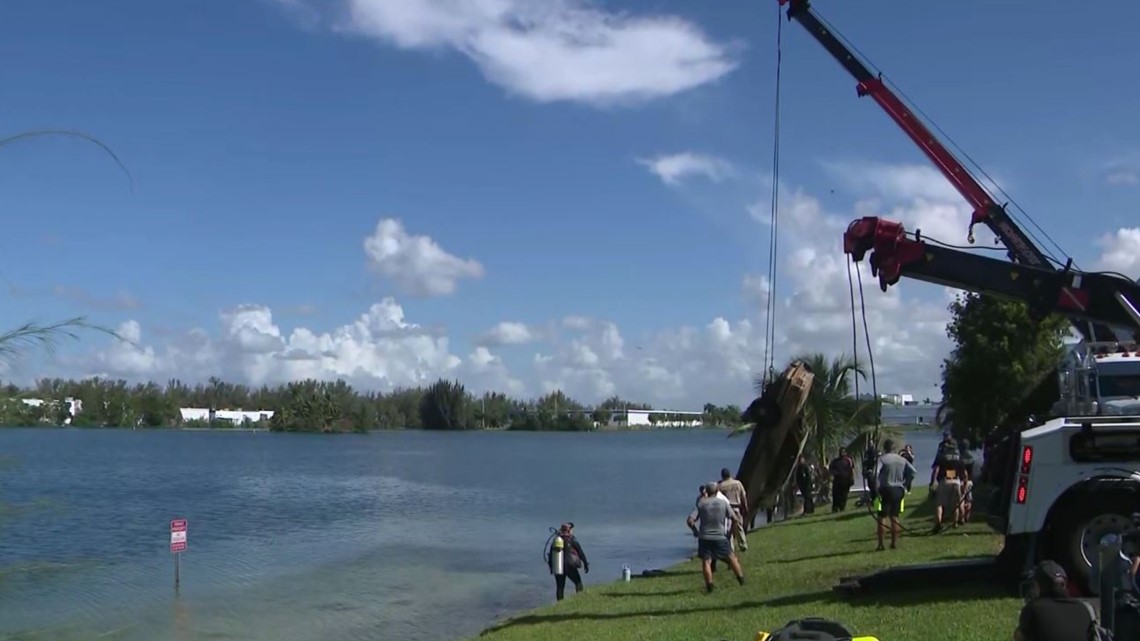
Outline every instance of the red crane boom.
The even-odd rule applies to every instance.
[[[1014,264],[926,244],[918,234],[910,239],[901,223],[868,216],[851,222],[844,236],[844,250],[858,262],[869,252],[872,272],[878,276],[883,291],[905,276],[973,291],[985,292],[1025,301],[1038,313],[1060,313],[1072,319],[1077,330],[1090,339],[1115,335],[1106,325],[1123,326],[1140,333],[1140,285],[1114,274],[1071,271],[1071,261],[1058,270],[982,185],[892,91],[823,22],[811,9],[810,0],[778,0],[780,5],[788,5],[787,18],[798,21],[857,81],[857,95],[871,97],[926,155],[974,209],[968,237],[973,242],[973,225],[984,223],[1005,246]]]

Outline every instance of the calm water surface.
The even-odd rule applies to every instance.
[[[553,584],[541,557],[549,526],[572,519],[592,564],[587,583],[615,580],[626,562],[637,572],[683,560],[695,547],[683,521],[698,486],[726,466],[735,469],[747,439],[727,439],[720,430],[569,434],[398,432],[336,437],[239,432],[56,430],[4,430],[0,440],[0,639],[163,641],[270,641],[443,640],[472,635],[502,616],[553,600]],[[170,518],[189,519],[189,550],[182,556],[182,588],[175,595],[168,529]],[[932,435],[917,435],[911,442],[935,441]]]

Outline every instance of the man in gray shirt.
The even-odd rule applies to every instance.
[[[912,464],[895,452],[895,443],[888,438],[883,445],[883,453],[878,460],[876,475],[880,505],[878,516],[877,538],[878,542],[877,550],[884,550],[885,519],[889,518],[891,523],[891,548],[896,549],[900,530],[899,519],[902,509],[903,498],[906,493],[906,488],[918,473]]]
[[[717,497],[717,484],[710,483],[705,486],[706,496],[698,500],[696,508],[688,517],[687,524],[698,539],[698,555],[702,563],[702,572],[708,593],[714,590],[711,564],[714,559],[723,560],[730,566],[739,584],[743,585],[744,581],[743,571],[732,549],[730,538],[733,528],[737,525],[738,517],[735,511],[727,500]]]

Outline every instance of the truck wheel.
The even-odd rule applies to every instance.
[[[1097,594],[1097,586],[1092,585],[1092,569],[1099,561],[1099,545],[1109,535],[1122,535],[1131,528],[1131,496],[1107,493],[1101,496],[1085,495],[1081,501],[1069,503],[1065,513],[1060,514],[1052,536],[1051,555],[1066,569],[1070,580],[1086,594]]]

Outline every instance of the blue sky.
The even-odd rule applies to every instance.
[[[559,386],[590,401],[613,392],[671,406],[746,400],[750,374],[762,366],[763,320],[754,285],[766,271],[768,230],[747,208],[766,209],[771,154],[776,7],[774,2],[523,0],[208,0],[190,4],[68,1],[6,2],[0,34],[3,133],[42,128],[82,129],[110,145],[131,171],[134,186],[97,147],[66,137],[23,141],[0,148],[0,203],[10,224],[0,243],[0,268],[10,287],[2,311],[4,326],[81,315],[138,334],[137,346],[88,337],[53,360],[16,363],[10,377],[108,375],[136,380],[220,376],[257,383],[313,375],[380,389],[446,376],[526,395]],[[1031,12],[1010,3],[914,3],[897,6],[818,0],[814,7],[875,62],[987,169],[1082,266],[1107,265],[1137,272],[1140,151],[1140,88],[1130,82],[1139,4],[1115,2],[1111,20],[1078,20],[1071,4],[1039,1]],[[782,219],[792,221],[780,243],[778,351],[782,358],[802,349],[843,350],[851,336],[829,292],[846,290],[837,227],[869,208],[961,243],[966,210],[908,141],[798,24],[783,30]],[[941,328],[946,291],[906,281],[888,295],[868,291],[883,386],[928,396],[946,347]],[[364,242],[385,218],[392,257],[369,256]],[[355,322],[387,296],[392,299],[371,321]]]

